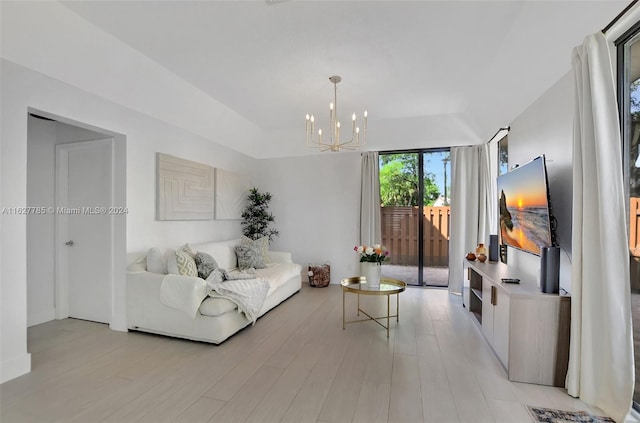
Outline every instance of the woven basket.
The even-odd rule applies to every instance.
[[[308,268],[309,281],[310,287],[325,287],[329,285],[331,280],[330,275],[330,264],[314,265],[310,264]]]

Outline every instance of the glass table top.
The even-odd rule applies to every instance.
[[[351,292],[372,295],[388,295],[398,293],[404,291],[406,287],[406,283],[399,280],[382,277],[379,286],[371,286],[367,284],[365,277],[358,276],[356,277],[351,277],[342,279],[341,284],[343,290]]]

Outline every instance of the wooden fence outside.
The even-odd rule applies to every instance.
[[[418,232],[419,207],[381,207],[382,225],[382,243],[390,250],[390,264],[417,266],[418,246],[417,238]],[[424,266],[448,266],[450,207],[424,207]],[[630,216],[629,247],[631,256],[640,258],[640,198],[630,198]]]
[[[424,265],[431,267],[448,267],[450,207],[444,206],[442,207],[423,207],[423,214],[418,207],[381,207],[382,233],[382,242],[390,252],[390,264],[417,266],[418,262],[418,227],[420,218],[424,219],[424,235],[423,239],[424,249]]]

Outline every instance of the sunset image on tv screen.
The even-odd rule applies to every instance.
[[[541,246],[552,246],[546,181],[543,157],[540,157],[498,178],[498,187],[500,214],[500,230],[502,243],[539,255]]]

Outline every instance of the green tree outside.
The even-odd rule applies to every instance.
[[[389,154],[380,156],[380,186],[381,202],[383,206],[418,206],[419,185],[418,172],[418,153],[402,153],[400,154]],[[440,191],[434,180],[435,178],[433,173],[427,172],[424,175],[424,191],[423,200],[425,206],[432,206],[440,195]]]

